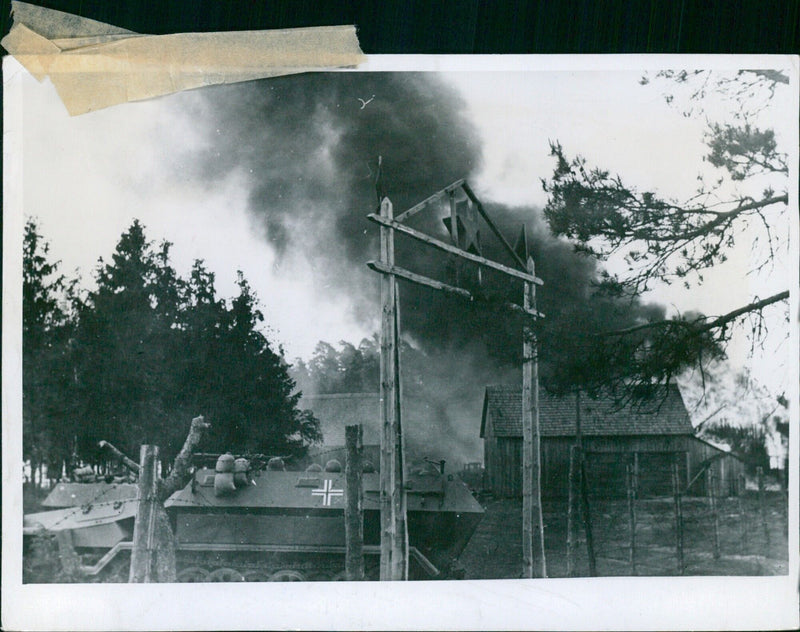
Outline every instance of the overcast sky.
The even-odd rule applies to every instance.
[[[119,106],[70,118],[49,81],[39,83],[29,75],[23,77],[24,121],[24,213],[36,217],[65,273],[78,269],[87,283],[99,256],[110,256],[122,231],[137,217],[146,225],[149,238],[174,242],[173,263],[184,275],[195,258],[203,258],[217,276],[217,290],[225,298],[234,295],[236,270],[241,269],[266,306],[266,318],[273,340],[283,345],[289,359],[309,356],[318,340],[355,342],[378,328],[378,298],[376,294],[374,324],[355,320],[346,295],[326,290],[314,270],[313,253],[295,252],[279,260],[248,212],[249,181],[258,175],[234,169],[221,181],[204,180],[193,167],[194,154],[209,147],[199,91]],[[468,115],[479,131],[484,156],[483,167],[472,184],[484,201],[543,206],[547,200],[539,181],[553,173],[548,141],[559,140],[569,155],[583,154],[591,163],[621,173],[628,183],[682,200],[693,193],[698,172],[710,169],[701,159],[707,151],[702,142],[705,123],[701,117],[685,117],[665,104],[661,86],[639,86],[641,70],[517,72],[453,72],[443,75],[466,98]],[[702,291],[659,288],[650,298],[682,311],[696,308],[708,314],[724,313],[749,301],[756,295],[763,297],[791,286],[793,266],[784,258],[765,274],[746,276],[751,266],[750,239],[743,234],[729,265],[708,275]],[[788,148],[796,132],[788,101],[776,104],[767,114],[783,148]],[[784,371],[763,370],[763,380],[780,393]],[[708,99],[708,110],[726,117],[725,106]],[[11,71],[28,74],[10,59]],[[775,226],[780,233],[788,235],[788,226]],[[774,341],[782,337],[782,331],[774,331]],[[745,354],[733,350],[740,363]],[[372,208],[353,209],[366,215]]]

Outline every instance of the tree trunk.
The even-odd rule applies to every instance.
[[[157,545],[153,562],[155,573],[156,582],[174,582],[177,580],[176,571],[176,549],[174,536],[169,519],[163,506],[161,503],[157,503],[155,508],[156,512],[156,539]]]
[[[767,556],[769,552],[770,544],[770,536],[767,515],[765,497],[765,485],[763,471],[763,467],[757,467],[758,501],[759,511],[765,542],[765,548],[764,555]]]
[[[159,500],[164,501],[173,493],[179,489],[184,485],[191,462],[192,453],[202,438],[203,431],[211,427],[205,420],[203,416],[199,416],[192,419],[189,432],[183,446],[178,454],[175,458],[169,476],[164,480],[159,480],[158,496]]]
[[[142,446],[139,470],[139,500],[134,528],[133,546],[129,579],[130,583],[165,582],[176,582],[176,570],[175,539],[162,502],[183,485],[190,465],[192,452],[202,437],[202,431],[210,427],[201,415],[192,420],[189,432],[182,448],[175,460],[169,476],[165,481],[158,477],[158,446]]]
[[[721,555],[720,548],[719,516],[717,507],[716,496],[717,492],[716,487],[716,478],[713,462],[707,470],[707,490],[713,523],[713,546],[712,553],[715,560],[719,560]]]

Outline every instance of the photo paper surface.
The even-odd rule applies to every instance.
[[[357,69],[300,74],[192,90],[70,117],[49,80],[38,82],[12,57],[4,61],[6,134],[4,269],[4,595],[19,626],[34,629],[400,628],[755,629],[793,625],[797,618],[797,348],[797,59],[789,57],[610,57],[374,57]],[[361,426],[358,487],[349,487],[346,427]],[[360,514],[350,528],[347,489],[358,489]],[[146,467],[153,468],[153,502],[141,501]],[[148,467],[144,445],[159,446]],[[188,445],[193,459],[175,460]]]

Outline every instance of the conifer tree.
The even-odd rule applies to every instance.
[[[68,457],[71,438],[71,420],[68,411],[70,400],[68,390],[71,373],[69,369],[70,333],[70,319],[63,301],[72,284],[59,271],[60,263],[49,258],[49,244],[42,236],[36,219],[30,218],[25,223],[23,250],[23,342],[23,457],[30,462],[32,473],[44,463],[57,473],[63,460]]]

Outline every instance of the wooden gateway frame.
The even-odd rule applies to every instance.
[[[395,265],[394,246],[395,231],[443,252],[497,271],[524,282],[523,304],[505,303],[507,308],[538,318],[544,317],[536,308],[536,286],[544,283],[535,274],[534,259],[528,254],[524,226],[521,238],[523,253],[514,249],[494,223],[466,181],[461,178],[395,217],[389,197],[380,198],[380,214],[369,214],[367,218],[380,226],[380,260],[367,262],[369,268],[381,274],[381,302],[382,310],[380,380],[381,410],[380,495],[381,523],[380,580],[406,580],[408,576],[408,536],[406,518],[406,497],[404,485],[404,446],[402,426],[402,399],[399,339],[400,320],[397,278],[471,300],[475,298],[469,290],[444,283]],[[536,339],[532,328],[526,324],[523,339],[522,421],[523,425],[523,539],[523,577],[534,577],[534,557],[538,558],[538,577],[547,577],[545,556],[541,494],[541,468],[538,393],[538,367]],[[516,266],[511,268],[460,247],[456,194],[462,192],[501,244]],[[443,199],[448,199],[450,208],[449,229],[452,245],[437,239],[402,223]]]

